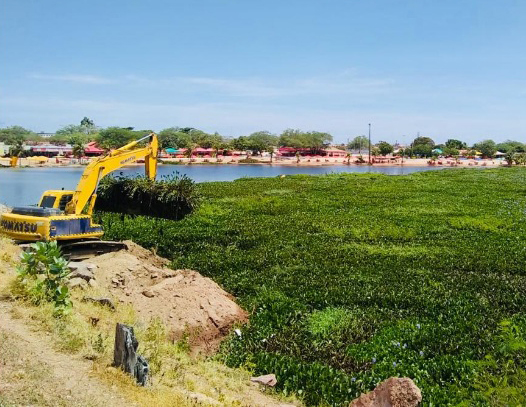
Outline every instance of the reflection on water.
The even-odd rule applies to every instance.
[[[177,172],[185,174],[197,182],[216,181],[229,181],[244,177],[272,177],[281,175],[304,174],[313,175],[344,172],[363,173],[367,172],[394,175],[402,175],[420,171],[437,170],[441,167],[390,167],[348,166],[344,165],[338,166],[326,166],[306,167],[259,165],[204,165],[178,166],[166,165],[158,167],[158,175],[168,175]],[[51,189],[74,189],[85,167],[71,168],[52,168],[38,167],[36,168],[6,168],[0,169],[0,203],[12,206],[28,205],[37,203],[43,191]],[[134,167],[116,171],[129,175],[143,173],[142,167]]]

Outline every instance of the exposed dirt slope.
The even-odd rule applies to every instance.
[[[173,270],[166,267],[169,261],[154,254],[130,241],[126,241],[130,250],[104,254],[93,258],[88,261],[98,266],[94,271],[97,283],[110,291],[120,302],[132,305],[140,319],[146,323],[153,317],[160,317],[169,330],[172,338],[179,341],[186,333],[191,346],[195,350],[209,352],[214,350],[220,341],[228,332],[234,323],[246,321],[247,313],[237,305],[232,296],[223,290],[213,281],[192,270]]]

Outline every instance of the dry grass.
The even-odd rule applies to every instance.
[[[48,332],[53,339],[56,351],[78,355],[93,361],[93,375],[114,388],[123,396],[136,405],[149,407],[153,405],[172,406],[218,405],[231,406],[279,406],[285,399],[261,393],[250,381],[250,373],[240,369],[231,369],[215,361],[191,357],[184,343],[171,343],[168,339],[166,329],[159,320],[152,320],[149,325],[140,324],[132,307],[115,302],[115,311],[96,304],[80,301],[85,296],[102,296],[109,297],[109,293],[100,288],[91,288],[85,291],[73,291],[72,296],[73,307],[67,315],[61,318],[54,318],[52,304],[45,304],[37,307],[19,300],[16,307],[12,307],[11,316],[30,324],[33,330]],[[153,375],[150,384],[146,388],[137,386],[131,377],[112,367],[114,335],[116,322],[133,325],[140,344],[139,352],[149,360]],[[6,393],[6,401],[0,397],[0,406],[7,401],[16,404],[53,405],[72,405],[71,400],[61,400],[59,394],[48,403],[43,399],[42,403],[36,401],[41,393],[40,389],[52,386],[44,380],[39,387],[36,382],[49,375],[44,366],[39,370],[37,360],[34,366],[28,366],[26,375],[18,379],[7,371],[3,383],[16,383],[17,394]],[[9,296],[9,285],[15,278],[14,265],[18,256],[16,247],[4,239],[0,244],[0,259],[6,259],[7,267],[4,271],[2,293]],[[11,339],[4,341],[2,336],[2,354],[4,347],[16,349]],[[7,353],[2,358],[17,358]]]
[[[88,398],[55,391],[56,387],[51,367],[39,360],[34,359],[24,351],[24,340],[16,335],[0,330],[0,381],[2,385],[2,390],[0,396],[0,406],[36,405],[41,406],[69,406],[76,405],[89,406],[93,405]]]

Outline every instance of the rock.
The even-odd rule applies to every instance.
[[[151,298],[155,296],[155,293],[151,290],[147,289],[142,292],[143,295],[149,298]]]
[[[162,269],[162,274],[161,274],[163,278],[171,278],[176,276],[178,274],[174,271],[176,270],[164,269]]]
[[[91,263],[84,263],[86,264],[86,268],[91,271],[93,271],[98,267],[95,264]]]
[[[421,391],[410,378],[396,378],[392,377],[379,384],[373,391],[362,395],[350,403],[350,407],[414,407],[418,406],[422,399]]]
[[[111,309],[115,311],[115,307],[111,299],[103,297],[101,298],[85,297],[81,300],[84,302],[89,302],[96,303],[102,306],[106,306]]]
[[[88,284],[84,279],[77,277],[75,278],[71,278],[68,282],[67,284],[70,289],[75,289],[77,288],[84,289],[86,288]]]
[[[93,271],[96,267],[94,264],[81,262],[70,262],[68,265],[71,271],[70,278],[81,278],[88,282],[95,278]]]
[[[143,386],[146,384],[148,378],[149,370],[148,364],[144,358],[136,353],[138,346],[138,342],[135,337],[133,328],[123,324],[117,323],[116,328],[114,351],[114,359],[113,366],[119,367],[136,378],[137,383]]]
[[[250,380],[252,382],[261,384],[265,386],[273,387],[277,384],[277,380],[275,374],[269,374],[260,376],[256,377],[252,377]]]

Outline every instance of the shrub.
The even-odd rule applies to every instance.
[[[56,240],[52,242],[39,242],[31,245],[31,250],[27,252],[23,252],[21,256],[21,262],[17,269],[18,276],[17,281],[18,286],[23,289],[18,292],[34,303],[38,304],[44,301],[53,303],[57,314],[63,314],[71,305],[69,291],[66,284],[70,271],[67,265],[67,261],[63,258],[60,249],[57,245]]]
[[[247,164],[258,163],[260,162],[256,159],[250,158],[244,158],[246,159],[241,159],[237,162],[244,164]]]

